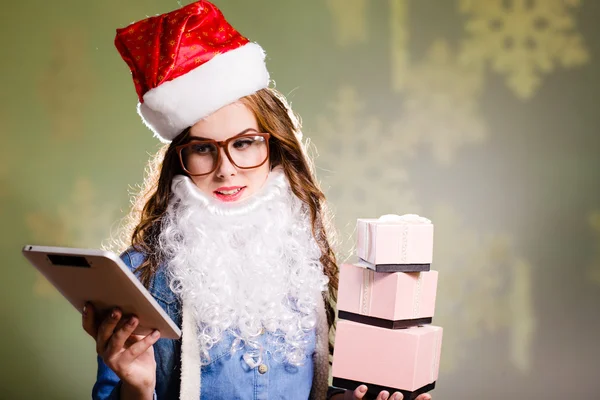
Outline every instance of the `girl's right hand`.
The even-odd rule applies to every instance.
[[[157,342],[160,336],[159,332],[155,331],[146,336],[132,335],[139,322],[136,317],[122,318],[122,313],[119,309],[115,309],[108,315],[104,317],[97,315],[95,310],[91,304],[87,303],[83,310],[82,317],[82,324],[84,329],[96,342],[96,349],[97,353],[108,367],[120,378],[123,384],[122,390],[142,398],[152,398],[156,381],[156,364],[154,356],[153,344]]]
[[[366,385],[361,385],[353,391],[347,390],[345,393],[344,400],[356,400],[363,399],[366,394],[367,390],[368,389]],[[399,392],[393,393],[392,395],[387,391],[381,391],[377,396],[376,400],[403,400],[403,395]],[[415,400],[421,400],[420,398]]]

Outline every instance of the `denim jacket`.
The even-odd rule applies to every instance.
[[[252,368],[243,360],[241,351],[233,353],[230,351],[232,338],[227,336],[210,350],[211,363],[201,368],[201,400],[232,399],[246,399],[250,400],[273,399],[305,400],[309,397],[313,376],[313,364],[309,355],[305,364],[297,367],[282,363],[272,359],[265,335],[261,338],[266,350],[261,366]],[[156,363],[156,376],[155,399],[162,400],[179,400],[181,361],[181,340],[161,339],[154,344],[154,352]],[[160,266],[151,281],[149,291],[156,300],[177,325],[181,328],[181,305],[179,299],[169,288],[164,266]],[[97,379],[91,395],[94,400],[107,399],[119,399],[120,381],[116,374],[98,357]],[[143,262],[145,255],[130,248],[120,257],[132,271]],[[315,337],[313,332],[308,354],[314,352]]]

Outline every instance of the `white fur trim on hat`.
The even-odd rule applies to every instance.
[[[263,50],[258,44],[250,42],[240,47],[222,54],[216,55],[212,59],[187,73],[146,92],[143,97],[144,102],[138,104],[138,111],[144,122],[162,142],[170,142],[187,127],[192,126],[203,118],[223,107],[268,86],[269,80],[269,74],[265,64],[265,54]]]

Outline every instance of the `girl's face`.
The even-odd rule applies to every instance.
[[[234,202],[250,197],[262,187],[270,171],[269,160],[256,168],[244,169],[236,167],[227,156],[223,147],[217,146],[216,149],[220,154],[219,160],[214,171],[206,175],[190,177],[198,188],[208,195],[225,202]],[[190,140],[212,139],[218,141],[224,141],[237,135],[244,134],[260,133],[257,121],[252,111],[240,102],[235,102],[220,109],[194,125],[190,130]],[[238,165],[245,166],[254,165],[260,158],[264,159],[265,146],[268,146],[268,142],[261,142],[261,137],[256,136],[256,140],[252,138],[243,138],[231,140],[228,147],[231,156]],[[207,154],[216,148],[212,145],[206,146],[200,144],[192,149],[187,154],[195,160],[205,160],[211,157]]]

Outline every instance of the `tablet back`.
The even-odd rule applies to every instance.
[[[182,335],[178,327],[117,255],[111,252],[95,249],[81,249],[73,248],[26,245],[22,251],[24,255],[80,313],[86,301],[90,301],[97,310],[103,311],[118,307],[123,311],[123,315],[135,314],[139,319],[139,325],[134,334],[146,335],[156,328],[160,331],[162,338],[178,339]]]

